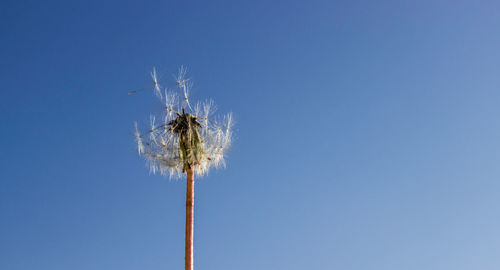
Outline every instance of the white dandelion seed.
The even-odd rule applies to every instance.
[[[158,78],[156,70],[156,68],[153,68],[153,72],[152,70],[151,75],[153,82],[153,86],[155,94],[161,99],[162,98],[161,87],[159,83],[158,82]]]

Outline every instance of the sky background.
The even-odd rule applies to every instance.
[[[149,73],[156,66],[164,81],[170,81],[179,66],[186,65],[194,82],[192,100],[214,99],[220,113],[233,112],[237,123],[226,169],[214,171],[195,183],[195,269],[285,269],[292,270],[315,269],[448,270],[500,268],[500,4],[494,1],[38,1],[3,0],[0,5],[0,270],[183,269],[184,243],[185,182],[150,174],[134,143],[133,122],[147,123],[150,114],[162,110],[152,91],[130,95],[126,92],[151,85]]]

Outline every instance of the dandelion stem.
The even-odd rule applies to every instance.
[[[192,168],[188,168],[186,171],[187,177],[186,205],[186,222],[185,227],[186,225],[185,232],[185,270],[193,270],[193,247],[194,225],[194,173]]]

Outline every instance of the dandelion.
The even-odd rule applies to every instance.
[[[194,175],[203,176],[213,167],[217,168],[225,166],[225,155],[231,143],[232,133],[232,115],[229,114],[221,118],[213,118],[215,107],[213,101],[200,102],[192,107],[189,98],[189,93],[192,87],[192,81],[186,77],[187,69],[182,66],[175,78],[176,86],[181,93],[183,99],[179,99],[179,95],[165,89],[164,95],[161,94],[161,88],[155,68],[151,74],[155,94],[165,103],[165,108],[161,117],[161,121],[157,121],[155,116],[150,117],[150,128],[141,134],[136,126],[135,136],[139,154],[144,157],[152,173],[158,172],[173,178],[181,177],[185,173],[187,177],[186,210],[185,268],[187,270],[193,270],[193,231],[194,217],[193,213],[194,203]]]

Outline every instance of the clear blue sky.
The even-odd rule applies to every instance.
[[[500,269],[500,5],[495,1],[271,1],[21,1],[5,0],[0,5],[0,70],[0,270],[177,269],[183,268],[185,181],[173,181],[149,174],[143,160],[137,154],[132,133],[134,121],[145,122],[160,106],[151,92],[128,96],[126,92],[150,85],[149,73],[155,65],[166,79],[181,65],[187,65],[195,82],[192,99],[214,98],[221,113],[233,111],[236,118],[235,142],[225,170],[214,171],[196,183],[195,238],[195,265],[196,269],[241,270],[270,269],[354,269],[407,270],[438,269]]]

